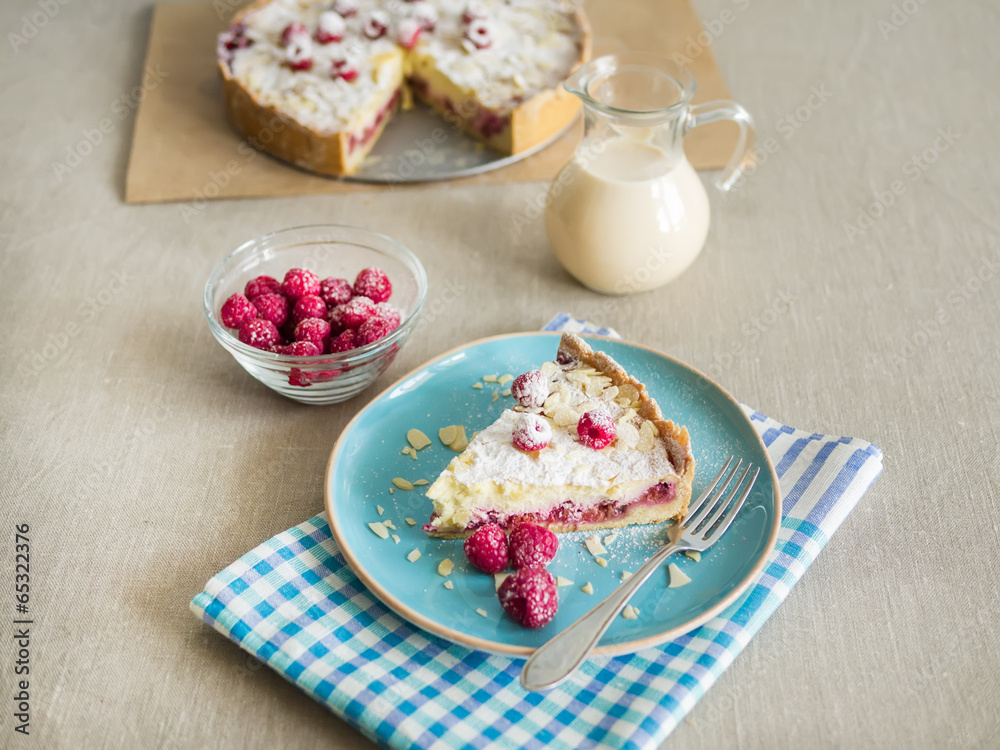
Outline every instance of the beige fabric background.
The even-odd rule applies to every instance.
[[[4,543],[0,611],[12,611],[13,522],[32,526],[32,737],[15,744],[8,704],[0,725],[0,746],[59,747],[370,747],[330,713],[193,619],[186,606],[208,577],[255,544],[321,510],[323,469],[337,432],[376,390],[342,407],[311,408],[284,401],[253,382],[211,338],[200,309],[201,284],[217,261],[235,244],[276,228],[314,222],[351,222],[385,231],[413,248],[425,261],[438,314],[420,326],[382,384],[441,351],[480,336],[538,327],[559,309],[600,321],[712,373],[741,400],[791,425],[874,440],[885,450],[885,473],[771,621],[665,745],[669,748],[996,747],[998,740],[1000,481],[997,464],[1000,219],[996,45],[1000,16],[991,4],[875,0],[803,5],[769,0],[698,0],[722,73],[774,152],[731,196],[712,195],[713,225],[704,254],[680,282],[658,293],[612,301],[575,286],[551,258],[537,220],[515,232],[513,218],[542,196],[542,184],[448,187],[359,195],[211,202],[185,221],[178,205],[124,206],[123,185],[132,121],[126,97],[139,82],[150,15],[148,2],[18,0],[0,5],[2,107],[0,111],[0,328],[6,355],[0,362],[0,534]],[[869,228],[848,233],[844,227],[897,180],[898,193]],[[54,168],[105,117],[108,133],[75,167]],[[2,647],[3,692],[13,691],[9,646]]]

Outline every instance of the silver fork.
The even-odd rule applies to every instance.
[[[610,595],[582,617],[534,651],[523,667],[520,680],[524,689],[536,691],[553,687],[565,679],[580,666],[634,594],[671,553],[692,550],[702,552],[711,547],[728,528],[742,507],[760,473],[749,462],[744,469],[742,459],[729,471],[735,457],[731,457],[698,499],[691,504],[683,521],[671,527],[668,533],[669,541]]]

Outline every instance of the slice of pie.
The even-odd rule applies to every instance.
[[[424,530],[434,537],[464,537],[488,522],[508,528],[527,519],[557,531],[610,528],[661,522],[684,516],[690,499],[695,466],[687,430],[665,419],[642,383],[629,376],[619,364],[603,352],[595,352],[577,335],[563,334],[555,361],[517,379],[513,391],[518,404],[473,438],[466,449],[449,464],[425,494],[433,501],[434,510]]]
[[[579,114],[579,100],[561,88],[562,81],[590,55],[590,34],[585,15],[568,0],[420,0],[413,2],[374,0],[259,0],[237,14],[228,30],[219,36],[218,54],[227,111],[237,130],[257,148],[309,170],[336,176],[355,173],[398,107],[409,107],[414,94],[444,115],[441,133],[446,139],[451,128],[461,128],[503,154],[528,151],[559,132]]]

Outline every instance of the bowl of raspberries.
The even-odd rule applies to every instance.
[[[365,389],[390,365],[416,324],[426,296],[427,278],[422,264],[411,251],[388,237],[353,226],[317,225],[279,231],[244,243],[227,257],[210,276],[204,291],[204,310],[213,335],[254,378],[283,395],[303,403],[330,404],[345,401]]]

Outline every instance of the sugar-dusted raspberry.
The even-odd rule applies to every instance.
[[[327,306],[321,297],[314,295],[305,295],[297,300],[294,305],[292,312],[292,318],[297,323],[307,318],[326,318],[328,313]]]
[[[339,313],[339,321],[345,328],[358,329],[364,321],[368,319],[374,315],[376,311],[374,302],[366,296],[357,296],[350,300]]]
[[[523,407],[542,407],[549,394],[549,381],[539,370],[533,370],[524,373],[515,378],[511,385],[511,394]]]
[[[539,451],[548,446],[552,439],[552,428],[548,421],[545,417],[531,413],[524,413],[517,416],[512,429],[512,441],[515,447],[523,451]]]
[[[462,16],[462,21],[466,24],[472,23],[475,19],[485,19],[489,13],[488,9],[481,0],[471,0],[467,4]]]
[[[518,623],[528,628],[540,628],[552,620],[558,608],[557,584],[554,578],[546,569],[526,567],[520,569],[506,578],[499,588],[498,597],[501,605],[508,615]]]
[[[420,25],[425,31],[433,31],[436,27],[438,20],[438,14],[436,9],[431,3],[424,0],[420,0],[417,2],[413,3],[412,16]]]
[[[333,354],[346,352],[357,347],[355,330],[347,329],[331,339],[327,348],[327,353]]]
[[[296,325],[294,333],[294,337],[296,341],[308,341],[314,344],[321,352],[325,350],[330,334],[330,325],[326,320],[318,318],[306,318]]]
[[[492,44],[493,31],[492,26],[486,19],[475,19],[466,25],[465,34],[465,38],[469,40],[476,48],[481,49],[489,48]]]
[[[257,317],[257,309],[244,294],[237,293],[232,295],[226,300],[222,306],[220,316],[223,325],[228,328],[239,329],[245,321],[251,320]]]
[[[402,319],[402,315],[400,311],[388,302],[376,303],[376,316],[382,317],[392,323],[394,328],[400,326]]]
[[[238,336],[240,341],[253,347],[264,350],[270,350],[280,342],[280,335],[276,326],[268,320],[257,318],[245,322],[240,328]]]
[[[346,305],[342,304],[340,305],[328,306],[328,321],[331,323],[332,335],[336,336],[347,327],[343,324],[343,312]]]
[[[291,356],[316,356],[323,352],[311,341],[295,341],[286,346],[275,349],[279,353]]]
[[[292,22],[283,29],[281,36],[281,45],[286,47],[290,44],[304,37],[308,39],[309,33],[306,27],[301,22]]]
[[[355,294],[366,297],[377,303],[384,302],[390,298],[392,291],[392,285],[384,271],[376,267],[370,267],[362,270],[357,276],[353,288]]]
[[[269,321],[279,328],[289,319],[289,304],[287,298],[281,294],[269,293],[252,298],[252,301],[257,310],[258,317]]]
[[[558,547],[558,540],[555,534],[547,528],[532,522],[522,522],[515,526],[509,534],[508,545],[511,564],[516,568],[543,568],[555,557]]]
[[[366,17],[363,24],[363,34],[370,39],[377,39],[383,36],[387,33],[390,22],[390,17],[385,11],[379,10],[372,10]]]
[[[398,323],[395,323],[391,320],[377,314],[363,322],[357,330],[357,338],[359,346],[369,344],[382,338],[398,328]]]
[[[280,292],[281,285],[275,278],[266,275],[262,275],[253,279],[246,284],[244,292],[245,296],[252,301],[255,297],[267,294],[276,293]]]
[[[508,548],[506,534],[498,524],[486,524],[477,529],[474,533],[465,540],[463,547],[467,558],[473,566],[486,573],[496,573],[506,568],[509,560]]]
[[[359,5],[358,0],[336,0],[333,4],[333,10],[345,18],[349,18],[357,13]]]
[[[319,295],[320,289],[320,279],[308,269],[292,268],[287,272],[281,285],[281,292],[293,302],[306,295]]]
[[[407,49],[411,49],[415,46],[424,27],[420,20],[413,18],[405,18],[398,24],[396,35],[398,44]]]
[[[349,281],[342,278],[329,277],[322,280],[320,284],[320,291],[319,296],[326,302],[329,307],[345,304],[354,296],[353,290]]]
[[[346,30],[346,25],[343,16],[334,11],[325,11],[319,14],[316,32],[314,36],[315,40],[321,44],[327,44],[342,41]]]
[[[599,450],[604,448],[611,444],[616,438],[616,424],[608,412],[602,409],[598,409],[587,412],[580,417],[577,427],[577,432],[583,445]]]

